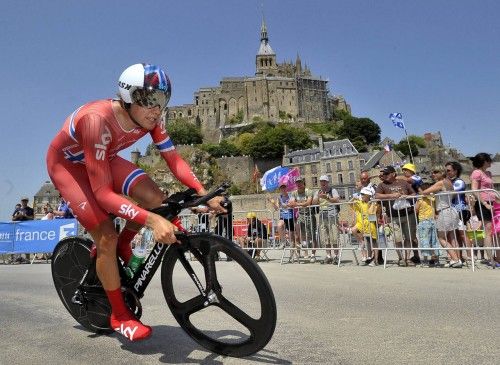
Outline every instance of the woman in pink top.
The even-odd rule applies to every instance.
[[[479,219],[483,221],[486,235],[484,241],[486,247],[492,247],[492,211],[494,202],[499,200],[494,191],[482,191],[475,194],[477,199],[474,208]],[[492,161],[490,155],[486,153],[479,153],[471,159],[475,169],[474,170],[471,175],[471,189],[476,190],[493,189],[493,181],[491,172],[486,170],[491,166]],[[495,250],[495,255],[493,255],[497,262],[495,266],[500,267],[500,253]],[[489,250],[486,250],[491,261],[493,261]]]

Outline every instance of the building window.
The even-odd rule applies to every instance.
[[[340,162],[338,162],[336,163],[337,167],[337,171],[341,171],[342,169],[342,163]]]
[[[343,176],[342,173],[339,173],[338,176],[338,183],[339,185],[343,185],[344,184],[343,180]]]
[[[318,185],[318,178],[316,177],[312,177],[312,185],[313,187],[317,187]]]
[[[355,177],[354,173],[350,172],[352,173],[349,173],[349,182],[351,183],[355,183]]]
[[[300,175],[304,175],[305,174],[305,170],[304,166],[300,166],[299,169]]]
[[[311,173],[313,174],[317,174],[317,166],[315,165],[311,165]]]
[[[331,172],[332,172],[331,168],[331,164],[330,163],[326,163],[326,172],[330,173]]]
[[[362,159],[358,161],[360,162],[360,167],[362,168],[364,166],[365,162],[366,161]]]
[[[349,170],[352,170],[353,168],[353,161],[351,160],[349,160],[348,163]]]

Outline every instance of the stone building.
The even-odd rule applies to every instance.
[[[40,188],[34,197],[34,202],[33,206],[35,217],[35,219],[41,219],[45,215],[43,211],[43,207],[48,203],[51,205],[54,210],[58,207],[60,201],[59,192],[50,181],[46,181]]]
[[[263,19],[260,34],[260,46],[256,55],[255,62],[256,67],[255,76],[231,77],[223,77],[218,87],[203,87],[194,92],[194,103],[170,107],[166,121],[184,118],[200,126],[205,139],[214,142],[220,139],[225,128],[231,129],[235,124],[248,123],[256,120],[294,122],[300,121],[307,122],[316,122],[330,120],[334,110],[341,109],[350,112],[350,107],[342,96],[331,96],[327,87],[328,81],[320,77],[314,76],[306,65],[302,66],[302,62],[298,54],[295,62],[290,61],[277,64],[276,54],[270,45],[266,25]]]
[[[342,199],[351,196],[354,191],[356,182],[359,178],[360,173],[366,162],[366,157],[358,152],[351,142],[347,139],[323,142],[322,138],[319,138],[318,147],[311,148],[305,150],[289,151],[286,147],[283,158],[283,166],[294,167],[298,167],[301,175],[305,177],[306,186],[313,189],[319,187],[319,177],[322,175],[327,175],[331,183],[338,191]]]

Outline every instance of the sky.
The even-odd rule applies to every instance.
[[[500,96],[500,21],[500,1],[432,0],[409,1],[393,0],[319,0],[287,1],[217,0],[166,1],[90,0],[12,1],[0,0],[0,103],[1,107],[0,180],[0,221],[9,220],[15,205],[23,195],[31,198],[48,178],[45,163],[47,147],[69,114],[80,105],[92,100],[114,97],[117,91],[117,80],[122,70],[133,63],[144,62],[158,64],[166,70],[172,82],[173,92],[170,105],[192,103],[194,91],[203,86],[217,86],[224,76],[252,76],[255,72],[255,56],[259,47],[262,16],[264,11],[271,46],[276,53],[278,62],[295,59],[298,54],[315,75],[328,79],[331,94],[342,95],[351,106],[353,116],[370,118],[381,126],[382,134],[398,141],[404,137],[402,130],[393,127],[388,115],[392,112],[402,112],[409,135],[441,131],[443,140],[468,155],[500,152],[499,136]],[[143,152],[150,140],[146,137],[135,145]],[[123,152],[122,156],[129,158],[130,149]]]

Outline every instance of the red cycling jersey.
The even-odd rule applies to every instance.
[[[108,217],[110,213],[141,224],[145,224],[148,212],[125,198],[120,194],[129,195],[136,183],[147,177],[146,173],[130,162],[116,155],[119,151],[128,147],[146,134],[147,130],[137,127],[128,131],[122,129],[115,116],[112,107],[112,100],[100,100],[83,105],[73,112],[65,121],[63,127],[50,144],[47,155],[47,168],[53,183],[68,203],[84,227],[91,230]],[[185,185],[199,191],[202,186],[187,163],[180,157],[163,125],[159,123],[150,133],[155,144],[175,177]]]

